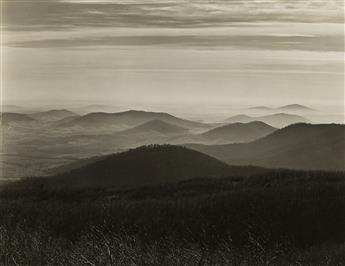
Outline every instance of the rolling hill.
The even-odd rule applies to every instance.
[[[152,120],[158,120],[181,127],[190,129],[205,128],[209,127],[207,124],[181,119],[167,113],[157,112],[151,112],[131,110],[123,112],[115,113],[91,113],[80,117],[66,123],[62,124],[62,126],[67,127],[79,127],[95,129],[100,128],[116,127],[118,128],[127,129],[131,127],[134,127]]]
[[[320,170],[345,171],[345,126],[336,124],[324,124],[314,125],[301,123],[286,127],[258,140],[249,143],[222,145],[215,145],[205,146],[207,145],[194,144],[186,145],[188,147],[206,154],[232,165],[252,165],[270,168],[284,168],[310,170]]]
[[[31,117],[38,120],[55,121],[70,117],[75,117],[77,114],[68,110],[64,109],[56,109],[52,110],[31,114],[30,117]]]
[[[236,123],[230,124],[213,129],[199,135],[205,140],[212,141],[214,140],[232,142],[246,142],[254,140],[265,136],[275,131],[277,129],[262,122],[255,121],[248,123]]]
[[[106,156],[102,159],[98,157],[96,161],[77,169],[74,169],[69,172],[65,173],[49,178],[44,179],[49,185],[56,186],[87,187],[135,187],[145,185],[171,182],[197,178],[212,177],[224,177],[238,175],[247,175],[264,171],[263,169],[251,167],[232,167],[205,154],[179,146],[165,145],[151,145],[149,146],[144,146],[125,152]]]
[[[28,122],[32,122],[36,121],[36,120],[32,118],[25,114],[18,113],[14,113],[6,112],[5,113],[1,113],[1,124],[3,125],[7,125],[11,123],[17,123]]]
[[[260,121],[265,123],[274,127],[281,128],[292,124],[299,123],[306,123],[310,122],[309,120],[301,116],[295,115],[293,114],[280,113],[276,114],[268,115],[265,116],[253,117],[245,115],[239,115],[231,117],[227,119],[226,120],[227,123],[246,123],[256,121]]]

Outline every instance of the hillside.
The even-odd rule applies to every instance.
[[[85,115],[63,124],[62,126],[67,127],[74,127],[76,126],[86,128],[109,127],[112,126],[126,128],[134,127],[152,120],[158,120],[181,127],[192,129],[199,128],[207,128],[208,125],[197,122],[181,119],[167,113],[157,112],[151,112],[131,110],[123,112],[115,113],[92,113]]]
[[[3,112],[5,113],[1,113],[1,124],[3,125],[7,125],[11,123],[31,122],[35,121],[36,120],[32,118],[25,114],[17,113]]]
[[[224,145],[209,145],[211,146],[193,144],[186,146],[209,155],[232,165],[253,165],[270,168],[289,168],[294,169],[317,170],[316,169],[341,171],[345,170],[345,125],[329,124],[312,125],[310,124],[295,124],[275,132],[261,139],[248,143]]]
[[[232,167],[209,156],[199,152],[182,147],[169,145],[153,145],[141,147],[121,153],[106,156],[102,159],[98,158],[97,161],[90,164],[63,174],[47,179],[46,182],[52,186],[91,187],[106,187],[113,186],[117,187],[138,186],[160,183],[165,183],[195,178],[212,177],[224,177],[234,175],[246,175],[257,171],[262,172],[262,169],[246,167]]]
[[[292,265],[338,265],[344,265],[345,243],[345,179],[344,173],[278,170],[248,177],[220,178],[206,178],[128,189],[105,188],[101,189],[47,189],[42,186],[27,185],[27,181],[13,182],[7,186],[0,187],[1,239],[0,243],[1,251],[6,255],[3,265],[136,265],[165,266],[228,265],[275,266]],[[14,264],[6,258],[13,258]]]
[[[262,122],[255,121],[248,123],[235,123],[216,128],[199,135],[206,140],[212,141],[213,140],[233,142],[246,142],[254,140],[265,136],[275,131],[277,129]]]
[[[55,109],[53,110],[45,111],[32,114],[29,116],[31,117],[38,120],[55,121],[70,117],[73,117],[77,115],[77,114],[71,111],[64,109]]]
[[[292,124],[299,123],[306,123],[310,122],[309,120],[301,116],[295,115],[294,114],[278,113],[279,114],[275,114],[263,116],[253,117],[245,115],[239,115],[231,117],[226,120],[227,123],[235,123],[239,122],[242,123],[246,123],[256,121],[260,121],[272,126],[272,127],[281,128]]]

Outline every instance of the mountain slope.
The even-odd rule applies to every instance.
[[[246,142],[263,137],[275,131],[277,129],[262,122],[256,121],[248,123],[235,123],[216,128],[199,135],[206,140],[213,140],[233,142]]]
[[[263,171],[261,169],[246,167],[232,167],[209,156],[193,150],[182,147],[169,145],[151,145],[104,157],[104,159],[99,159],[95,162],[81,168],[50,178],[48,182],[52,182],[58,186],[63,185],[80,187],[84,186],[99,187],[105,187],[114,186],[118,187],[137,186],[159,183],[164,183],[196,178],[211,177],[223,177],[242,174],[248,174],[254,171]]]
[[[108,127],[113,126],[125,128],[133,127],[157,119],[174,125],[191,129],[192,128],[207,128],[208,125],[197,122],[181,119],[167,113],[130,110],[131,111],[127,111],[118,113],[91,113],[63,124],[64,127],[72,127],[77,126],[87,128]]]
[[[226,120],[226,122],[231,123],[235,123],[239,122],[242,123],[246,123],[256,121],[260,121],[270,125],[274,127],[281,128],[292,124],[299,123],[306,123],[310,122],[309,120],[301,116],[295,115],[293,114],[279,113],[277,114],[267,115],[265,116],[253,117],[245,115],[239,115],[231,117]]]
[[[14,113],[6,112],[5,113],[1,113],[1,123],[2,125],[6,125],[12,123],[28,122],[32,122],[36,120],[32,118],[25,114],[18,113]]]
[[[60,120],[65,118],[70,117],[76,116],[76,113],[70,111],[65,109],[57,109],[53,110],[49,110],[49,111],[35,113],[30,115],[33,118],[38,120],[42,120],[55,121]]]
[[[224,145],[212,145],[208,146],[195,144],[187,145],[187,147],[203,152],[218,159],[233,165],[253,165],[271,168],[284,168],[312,170],[345,170],[345,125],[327,124],[314,125],[308,124],[295,124],[275,132],[261,139],[248,143]]]

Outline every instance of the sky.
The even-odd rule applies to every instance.
[[[146,0],[11,0],[2,2],[2,92],[2,103],[7,104],[53,105],[93,103],[119,104],[124,103],[135,106],[139,104],[208,104],[277,105],[293,103],[336,106],[338,111],[344,110],[344,2],[339,0]]]

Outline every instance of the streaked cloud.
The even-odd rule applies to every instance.
[[[203,1],[197,0],[178,0],[174,1],[166,0],[104,0],[100,1],[92,0],[62,0],[51,0],[41,1],[37,0],[25,1],[12,0],[4,2],[4,14],[3,23],[8,29],[21,30],[44,27],[45,28],[64,28],[86,26],[113,27],[125,26],[136,27],[150,26],[171,27],[222,26],[235,22],[274,21],[317,22],[325,22],[344,23],[344,2],[340,0],[237,0],[230,1],[224,0]]]
[[[343,0],[122,0],[48,0],[44,1],[26,0],[11,0],[4,3],[3,18],[4,74],[4,99],[43,102],[71,101],[82,99],[90,101],[158,101],[193,102],[206,101],[221,102],[241,100],[252,101],[259,99],[278,101],[282,99],[301,102],[305,100],[343,104],[344,89],[344,27]]]
[[[13,47],[34,48],[80,48],[85,47],[97,49],[100,47],[117,47],[136,46],[178,48],[233,49],[251,49],[284,50],[327,51],[344,51],[343,26],[339,24],[311,23],[238,23],[228,27],[210,27],[188,28],[179,29],[173,28],[102,28],[83,28],[71,30],[34,32],[18,31],[14,34],[4,34],[3,39],[5,45]]]
[[[344,39],[340,36],[267,36],[263,35],[241,36],[161,36],[141,36],[119,37],[110,37],[92,38],[92,37],[73,39],[55,39],[36,41],[30,41],[18,43],[12,43],[11,46],[18,47],[45,48],[50,48],[54,47],[61,48],[86,47],[94,47],[99,50],[99,47],[115,47],[138,46],[152,46],[150,47],[164,46],[172,48],[186,48],[191,47],[196,48],[200,47],[216,49],[255,49],[278,50],[295,50],[318,51],[344,51]]]

